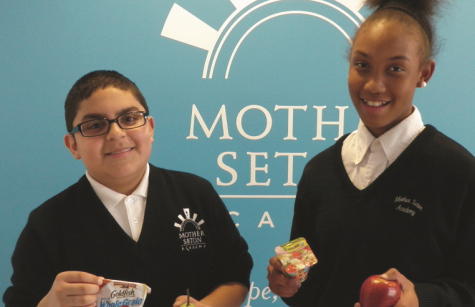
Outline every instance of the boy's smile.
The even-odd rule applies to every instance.
[[[143,176],[150,156],[153,141],[154,121],[150,116],[144,126],[124,131],[116,122],[110,124],[110,130],[105,134],[92,137],[83,137],[81,133],[69,134],[65,136],[65,143],[75,158],[82,160],[88,172],[95,180],[117,192],[128,195],[136,188]],[[136,111],[145,111],[131,92],[122,90],[112,87],[95,91],[88,99],[81,102],[73,126],[92,119],[114,119],[123,114]]]
[[[126,149],[115,151],[111,151],[113,152],[106,153],[106,155],[115,156],[131,151],[134,148],[126,148]]]
[[[410,115],[413,110],[413,98],[416,87],[421,86],[423,81],[427,82],[431,76],[435,65],[433,61],[428,61],[421,66],[422,57],[421,52],[422,45],[420,35],[417,31],[409,29],[394,21],[381,20],[363,29],[358,34],[354,42],[350,57],[350,65],[348,81],[350,95],[354,105],[362,121],[374,136],[378,137],[396,125]]]

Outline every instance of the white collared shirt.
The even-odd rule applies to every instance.
[[[86,170],[86,175],[93,189],[99,198],[117,222],[130,237],[137,242],[140,236],[143,224],[149,181],[149,165],[147,164],[146,171],[141,181],[133,193],[127,196],[114,191],[100,183],[91,177]]]
[[[357,188],[361,190],[365,188],[370,184],[388,167],[389,167],[419,134],[424,128],[420,112],[415,106],[413,113],[394,127],[376,139],[360,120],[357,130],[351,133],[345,140],[342,147],[342,157],[344,165],[350,179]]]

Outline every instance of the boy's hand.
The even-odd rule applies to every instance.
[[[269,261],[270,264],[267,269],[268,273],[267,278],[269,282],[269,287],[272,292],[277,295],[283,297],[291,297],[297,292],[300,287],[301,283],[298,278],[289,278],[283,274],[283,268],[282,264],[277,256],[273,256]]]
[[[419,307],[419,303],[417,295],[415,291],[414,284],[410,281],[396,269],[392,268],[385,273],[380,276],[386,280],[397,281],[401,286],[401,296],[398,302],[393,307]],[[360,304],[356,302],[355,307],[360,307]]]
[[[173,305],[173,307],[179,307],[183,305],[185,305],[186,307],[187,301],[187,296],[185,295],[177,297],[177,298]],[[204,304],[197,300],[192,297],[190,297],[190,304],[192,304],[196,307],[211,307],[208,305]]]
[[[49,292],[42,300],[37,307],[54,307],[85,306],[95,306],[97,299],[97,295],[100,289],[99,287],[102,283],[104,278],[83,272],[69,271],[58,274]]]

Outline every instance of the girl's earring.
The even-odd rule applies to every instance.
[[[421,88],[425,88],[427,85],[427,84],[424,80],[421,84]]]

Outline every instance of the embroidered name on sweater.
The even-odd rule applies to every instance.
[[[400,196],[397,196],[394,201],[395,203],[399,203],[399,206],[395,209],[408,214],[412,217],[417,213],[416,209],[422,212],[423,208],[415,199],[413,200],[409,198]]]
[[[206,248],[206,243],[204,239],[205,233],[200,227],[205,221],[201,219],[198,223],[197,220],[198,215],[194,212],[192,219],[191,217],[189,208],[184,208],[185,218],[181,214],[177,216],[181,221],[181,223],[175,223],[174,226],[180,229],[179,238],[182,242],[182,251],[186,250],[187,251]],[[193,229],[190,232],[190,228]],[[190,225],[187,227],[185,226]]]

